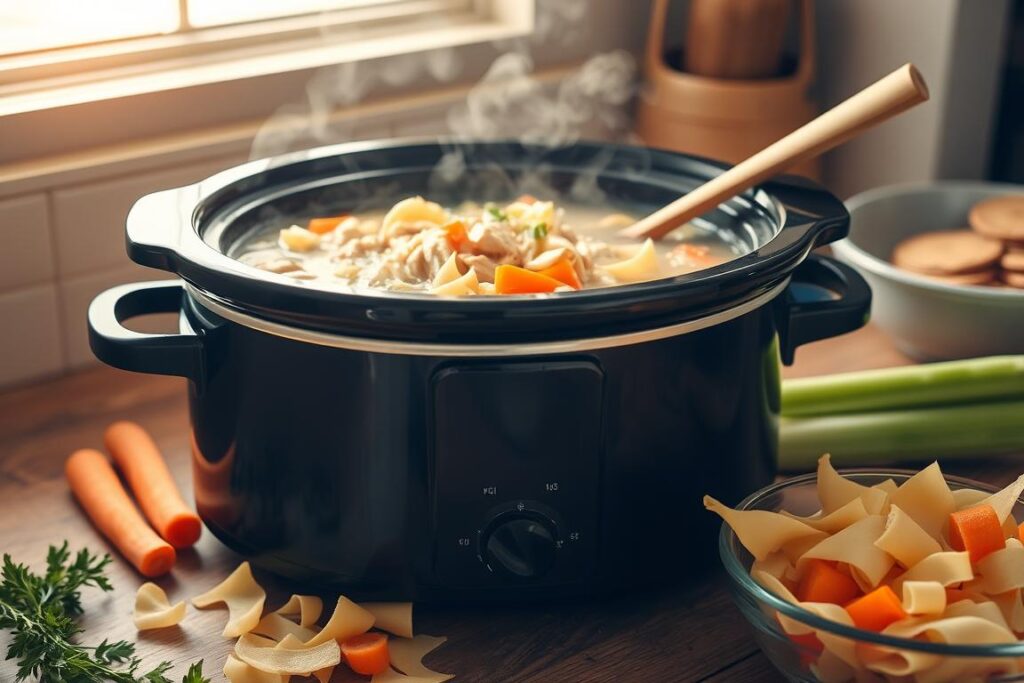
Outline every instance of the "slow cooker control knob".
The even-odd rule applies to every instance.
[[[511,515],[499,519],[490,528],[482,540],[483,559],[490,568],[497,573],[513,578],[523,580],[540,578],[553,566],[556,555],[556,543],[555,532],[549,523],[529,515]]]

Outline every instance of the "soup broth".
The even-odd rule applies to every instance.
[[[635,222],[633,216],[576,204],[562,205],[525,196],[506,204],[463,204],[449,209],[419,197],[404,199],[385,212],[315,218],[303,225],[277,224],[253,235],[234,248],[232,255],[248,265],[297,280],[309,281],[348,291],[413,291],[452,296],[547,293],[619,285],[674,276],[716,265],[742,254],[745,246],[727,241],[721,233],[693,225],[684,226],[660,242],[641,243],[616,237],[617,231]]]

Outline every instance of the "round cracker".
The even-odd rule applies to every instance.
[[[1005,271],[1001,273],[1002,282],[1013,288],[1024,289],[1024,273],[1020,273]]]
[[[970,211],[968,220],[972,228],[983,235],[1003,240],[1024,241],[1024,195],[1005,195],[987,199],[973,206]]]
[[[900,242],[893,251],[893,263],[899,267],[919,273],[935,275],[955,275],[980,271],[989,269],[998,262],[1005,249],[1000,241],[988,238],[967,229],[960,230],[928,232],[919,234]]]
[[[1021,273],[1024,273],[1024,251],[1008,251],[1001,259],[1000,264],[1003,269],[1009,271]]]
[[[951,285],[975,285],[973,286],[988,285],[999,280],[999,271],[992,269],[987,270],[967,273],[942,275],[923,273],[920,274],[930,279]]]

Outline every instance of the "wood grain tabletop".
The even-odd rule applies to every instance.
[[[755,645],[745,620],[729,601],[722,575],[715,573],[698,580],[688,580],[671,589],[648,590],[592,601],[497,607],[417,607],[416,621],[419,632],[448,636],[448,642],[425,661],[437,670],[455,673],[457,682],[547,682],[698,681],[766,683],[783,680]],[[168,459],[181,488],[190,497],[188,425],[184,380],[135,374],[101,367],[0,394],[0,550],[38,568],[49,545],[69,538],[71,546],[113,551],[86,521],[71,498],[61,475],[64,458],[78,447],[102,447],[103,428],[116,419],[134,419],[150,431]],[[221,669],[233,643],[220,637],[225,611],[191,609],[180,628],[137,634],[131,620],[134,593],[142,581],[127,564],[117,558],[110,572],[115,592],[85,591],[84,642],[123,638],[137,640],[144,661],[173,660],[178,680],[189,662],[202,658],[213,681],[222,680]],[[878,330],[870,326],[853,334],[801,348],[787,376],[802,376],[909,363]],[[174,574],[159,581],[174,601],[188,598],[219,582],[240,560],[207,532],[193,552],[182,553]],[[950,464],[949,471],[1003,485],[1017,475],[1022,466],[1005,460]],[[12,662],[0,662],[0,681],[13,681],[15,669]],[[285,596],[274,592],[273,577],[256,573],[271,590],[270,607]],[[338,667],[333,681],[367,681]],[[6,648],[8,636],[0,634],[0,647]]]

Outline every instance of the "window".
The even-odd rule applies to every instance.
[[[321,12],[347,7],[388,4],[387,0],[186,0],[187,8],[188,25],[196,27],[211,26]]]
[[[193,29],[293,16],[306,15],[373,5],[400,4],[395,0],[90,0],[86,2],[80,0],[0,0],[0,54],[14,54],[128,38],[188,31]],[[469,2],[441,3],[437,9],[450,9],[459,5],[468,6]]]
[[[34,51],[87,43],[152,34],[162,34],[177,30],[180,26],[179,8],[177,0],[91,0],[84,2],[77,0],[0,0],[0,53],[8,54]]]
[[[0,116],[130,95],[267,75],[328,65],[500,39],[528,33],[533,25],[533,0],[0,0]]]

